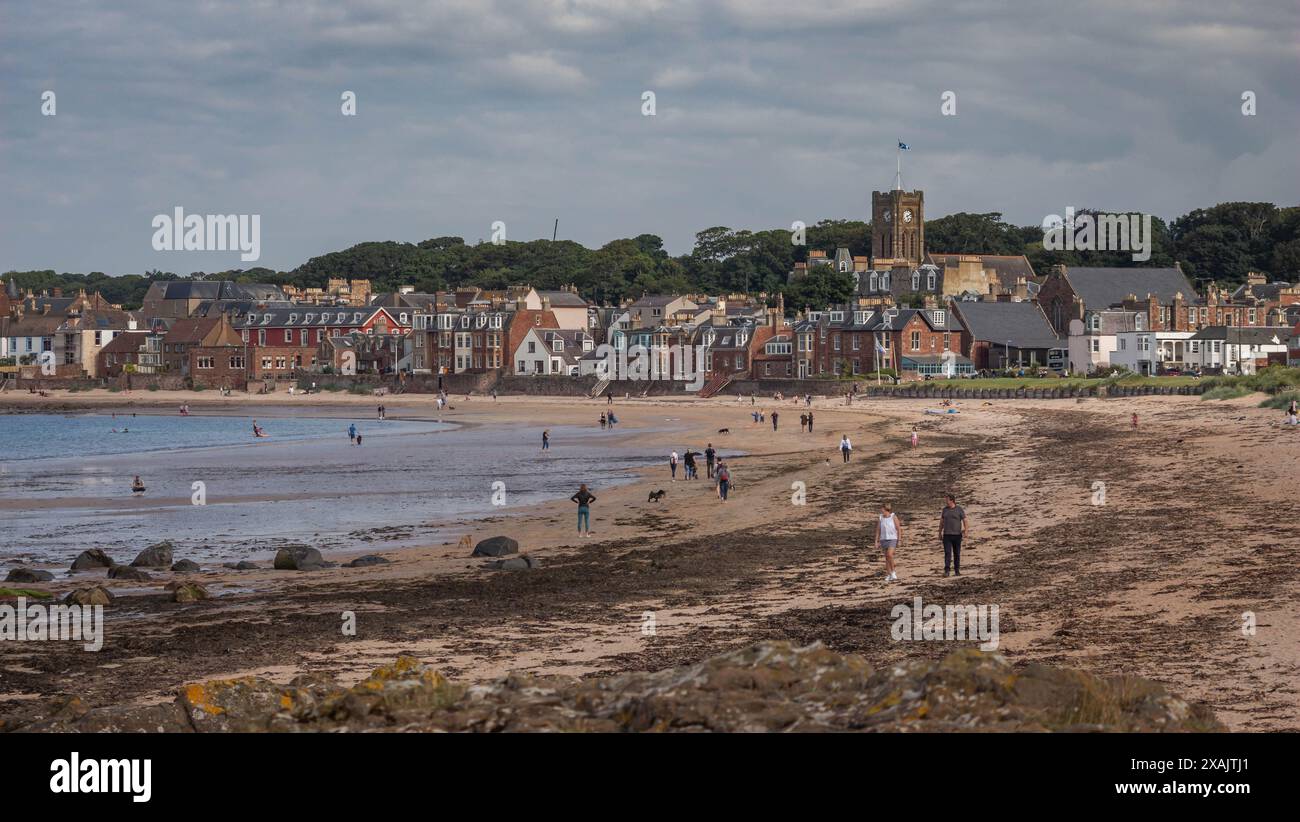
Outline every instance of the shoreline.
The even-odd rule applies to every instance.
[[[890,609],[899,601],[998,603],[1003,614],[1000,652],[1016,665],[1039,662],[1072,666],[1103,675],[1140,674],[1211,706],[1235,730],[1296,730],[1300,692],[1294,687],[1261,689],[1261,681],[1300,682],[1300,661],[1293,641],[1300,587],[1288,573],[1300,545],[1300,525],[1287,520],[1288,482],[1300,457],[1300,438],[1288,437],[1254,397],[1217,403],[1190,396],[1122,400],[959,402],[960,415],[924,415],[937,401],[814,403],[816,434],[801,433],[792,403],[757,403],[781,411],[780,433],[748,423],[750,404],[727,400],[616,400],[628,439],[664,452],[710,438],[747,452],[735,461],[736,494],[722,505],[705,480],[668,482],[667,467],[650,467],[630,485],[597,494],[591,540],[575,539],[571,504],[550,502],[470,526],[472,541],[499,533],[515,537],[542,565],[533,571],[493,571],[449,540],[412,548],[371,547],[392,564],[308,573],[266,570],[198,575],[197,582],[227,586],[228,595],[186,607],[140,592],[121,597],[109,612],[108,642],[97,656],[46,643],[10,655],[0,706],[60,692],[102,705],[153,699],[184,682],[257,673],[284,683],[297,674],[327,672],[353,682],[399,653],[409,653],[459,679],[481,682],[513,671],[580,676],[662,669],[763,639],[820,640],[835,650],[861,653],[876,666],[943,655],[954,643],[898,643],[889,639]],[[954,488],[973,519],[962,577],[945,580],[928,525],[945,488]],[[479,421],[590,422],[605,402],[549,398],[512,401],[473,405]],[[885,586],[869,532],[876,504],[890,498],[905,522],[899,585]],[[853,462],[843,466],[835,449],[842,429],[854,440]],[[1245,610],[1258,615],[1259,634],[1243,639],[1237,618]],[[357,613],[358,636],[339,635],[339,613]],[[1110,487],[1105,507],[1089,502],[1098,479]],[[806,507],[791,506],[792,483],[807,485]],[[647,488],[669,491],[662,504],[645,503]],[[641,633],[646,611],[656,615],[657,635]],[[922,434],[917,450],[905,444],[913,423]],[[667,416],[682,424],[681,430],[659,431]],[[1131,431],[1126,416],[1141,414],[1142,429]],[[86,578],[47,587],[61,592]]]

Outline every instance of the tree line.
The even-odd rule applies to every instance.
[[[660,237],[650,234],[612,241],[595,250],[565,239],[466,244],[462,237],[446,236],[415,243],[369,242],[314,257],[289,272],[260,268],[189,274],[195,278],[324,288],[329,278],[369,279],[376,294],[408,285],[423,293],[468,286],[496,289],[523,282],[543,290],[574,285],[585,298],[605,305],[651,293],[766,293],[771,301],[781,292],[791,308],[844,301],[852,291],[852,277],[818,266],[806,277],[789,284],[788,272],[814,248],[830,255],[841,246],[862,257],[870,254],[870,224],[862,221],[827,219],[807,227],[804,246],[793,245],[787,228],[753,231],[717,226],[698,231],[692,252],[674,257],[665,251]],[[952,214],[925,222],[925,245],[930,252],[1025,255],[1040,276],[1056,264],[1084,266],[1169,266],[1178,260],[1191,281],[1212,280],[1229,287],[1242,283],[1250,270],[1290,282],[1300,278],[1300,207],[1279,207],[1270,203],[1231,202],[1194,210],[1170,222],[1152,218],[1151,260],[1137,265],[1126,251],[1046,251],[1041,226],[1016,226],[1003,221],[1001,212]],[[6,272],[22,288],[100,291],[108,301],[138,308],[151,281],[186,278],[178,274],[156,270],[120,276],[43,271]]]

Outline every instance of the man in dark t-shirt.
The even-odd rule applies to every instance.
[[[955,495],[947,494],[945,507],[941,510],[940,525],[940,535],[944,551],[944,577],[950,576],[950,571],[960,576],[960,555],[962,540],[966,532],[966,515],[964,509],[956,504]]]
[[[714,471],[716,452],[711,443],[709,443],[705,452],[708,478],[712,479],[714,476]]]

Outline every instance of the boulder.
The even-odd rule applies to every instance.
[[[5,580],[7,582],[28,583],[47,582],[54,580],[54,575],[48,571],[19,567],[10,570]]]
[[[276,570],[292,570],[305,571],[318,570],[327,566],[319,550],[303,545],[291,545],[280,549],[276,554],[273,565]]]
[[[170,570],[177,573],[196,573],[201,571],[201,567],[196,563],[190,560],[183,559],[176,562],[172,565]]]
[[[71,566],[71,570],[75,571],[99,568],[109,568],[116,564],[102,549],[88,549],[79,554]]]
[[[110,591],[100,586],[89,586],[76,589],[71,592],[64,598],[63,603],[71,605],[73,604],[87,606],[112,604],[114,597]]]
[[[165,568],[173,564],[173,544],[169,541],[163,541],[150,546],[142,551],[131,563],[132,567],[150,567]]]
[[[508,559],[496,560],[488,564],[490,569],[497,570],[529,570],[537,568],[540,564],[537,560],[526,554],[514,557]]]
[[[148,573],[130,566],[120,565],[112,565],[108,571],[108,578],[135,581],[146,581],[152,578]]]
[[[349,562],[344,564],[344,567],[350,567],[354,568],[371,566],[376,565],[389,564],[390,560],[377,555],[367,555],[356,558]]]
[[[498,557],[518,553],[519,545],[517,541],[511,538],[503,536],[497,536],[480,541],[474,548],[471,556],[479,556]]]
[[[185,582],[173,581],[164,587],[171,593],[171,601],[179,603],[186,603],[209,599],[211,595],[203,586],[193,582]]]
[[[237,570],[256,570],[260,568],[255,562],[245,560],[234,563],[227,563],[225,567]]]

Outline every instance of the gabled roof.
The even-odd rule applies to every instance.
[[[1195,294],[1193,287],[1179,268],[1151,268],[1067,267],[1065,277],[1087,308],[1105,308],[1122,303],[1125,297],[1130,294],[1144,300],[1148,294],[1154,294],[1161,304],[1172,303],[1175,294],[1180,293],[1187,299],[1192,299]]]
[[[1009,343],[1018,348],[1053,348],[1062,346],[1062,340],[1056,335],[1039,305],[1031,302],[964,302],[954,304],[972,335],[973,339],[995,343]]]

